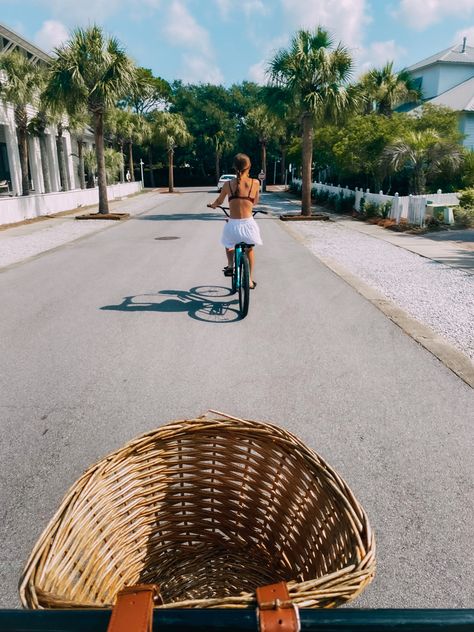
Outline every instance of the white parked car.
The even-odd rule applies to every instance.
[[[218,192],[220,192],[225,182],[236,178],[236,174],[224,174],[222,175],[221,175],[217,184],[217,188]]]

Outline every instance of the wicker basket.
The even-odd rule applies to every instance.
[[[249,607],[255,605],[255,587],[283,580],[287,581],[291,600],[300,607],[336,607],[354,598],[372,581],[375,569],[375,541],[365,513],[345,483],[318,455],[287,431],[267,423],[238,419],[213,411],[200,418],[171,423],[137,438],[91,467],[73,486],[33,550],[19,585],[22,604],[29,608],[110,607],[122,587],[138,583],[159,583],[166,607]]]

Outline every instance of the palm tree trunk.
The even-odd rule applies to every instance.
[[[20,163],[22,178],[22,195],[26,196],[30,194],[28,162],[28,152],[27,129],[27,113],[25,107],[19,107],[15,109],[15,121],[17,129],[17,134]]]
[[[155,189],[155,182],[153,169],[152,150],[149,146],[148,151],[149,170],[150,172],[150,186]]]
[[[45,191],[45,193],[51,193],[51,186],[48,153],[46,140],[46,136],[43,130],[39,135],[40,149],[42,168],[43,179]]]
[[[134,172],[133,151],[133,145],[132,141],[129,141],[129,169],[132,183],[133,182],[135,181]]]
[[[85,172],[84,165],[83,150],[84,142],[79,138],[77,139],[78,153],[78,166],[80,186],[81,189],[85,189]]]
[[[168,149],[169,170],[169,192],[172,193],[174,192],[174,185],[173,164],[173,149],[169,150]]]
[[[286,147],[282,146],[281,149],[281,169],[280,173],[281,181],[280,183],[283,184],[285,183],[286,167],[286,155],[287,151]]]
[[[261,168],[266,177],[266,142],[267,141],[263,140],[262,139],[261,144]],[[266,178],[265,179],[262,188],[263,191],[266,191]]]
[[[94,131],[96,150],[98,178],[99,200],[99,207],[98,212],[102,214],[109,214],[109,208],[107,196],[106,171],[105,167],[104,144],[104,129],[103,112],[94,112]]]
[[[215,154],[215,162],[216,178],[216,182],[219,180],[220,176],[220,158],[219,151],[216,151]]]
[[[59,168],[61,187],[63,191],[67,191],[69,189],[67,179],[65,158],[62,131],[63,133],[62,123],[60,122],[57,126],[57,131],[58,135],[56,141]]]
[[[119,141],[119,150],[122,157],[122,160],[120,168],[120,182],[123,183],[125,182],[125,166],[124,143],[123,141]]]
[[[308,216],[311,215],[311,193],[313,141],[313,118],[310,112],[304,112],[302,119],[303,126],[302,143],[302,215]]]

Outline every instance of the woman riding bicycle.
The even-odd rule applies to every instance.
[[[259,246],[263,243],[260,234],[259,228],[252,215],[253,206],[259,202],[259,181],[249,177],[249,171],[251,167],[251,162],[247,154],[239,153],[234,157],[233,166],[236,173],[236,179],[225,182],[219,197],[212,203],[206,206],[213,208],[221,205],[227,195],[229,200],[229,211],[230,219],[226,222],[221,239],[226,251],[228,265],[224,269],[224,275],[232,276],[234,256],[234,245],[242,242]],[[253,248],[248,248],[248,254],[250,273],[250,289],[254,289],[257,284],[253,279],[254,261],[254,255]]]

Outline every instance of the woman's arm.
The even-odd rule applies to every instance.
[[[257,205],[259,202],[259,198],[260,186],[260,182],[261,181],[257,180],[258,184],[255,197],[254,200],[254,205]]]
[[[228,189],[229,187],[228,182],[225,182],[223,186],[219,196],[218,197],[214,202],[207,205],[208,207],[215,208],[220,205],[224,202],[225,198],[228,194]]]

